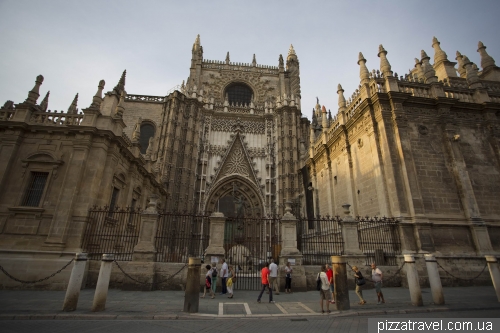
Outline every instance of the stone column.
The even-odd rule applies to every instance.
[[[226,218],[223,213],[219,212],[214,212],[210,217],[210,232],[209,245],[206,250],[205,257],[205,262],[211,263],[212,257],[217,257],[219,261],[225,257],[224,243],[224,239],[225,225]]]
[[[67,288],[62,311],[74,311],[76,310],[80,292],[81,289],[87,261],[87,253],[76,253],[75,259],[73,267]]]
[[[284,269],[287,263],[291,258],[295,263],[293,269],[293,289],[297,291],[307,291],[307,283],[305,274],[305,270],[302,264],[303,257],[297,246],[297,221],[295,217],[291,212],[291,202],[287,201],[285,204],[285,213],[281,220],[281,228],[282,246],[279,258],[279,266]]]
[[[113,254],[103,254],[102,259],[101,266],[99,274],[92,306],[91,310],[94,312],[102,311],[105,310],[105,307],[110,278],[114,256]]]
[[[488,266],[490,273],[491,278],[495,289],[498,301],[500,302],[500,273],[498,265],[498,262],[495,256],[486,255],[485,257],[487,261]]]
[[[149,199],[149,203],[147,208],[141,215],[141,217],[138,243],[134,248],[132,261],[150,262],[154,262],[156,259],[155,237],[158,224],[158,213],[156,209],[158,197],[156,195],[152,195]]]
[[[405,260],[406,270],[412,305],[419,306],[423,306],[423,303],[421,291],[419,283],[419,279],[414,257],[414,256],[409,254],[404,256]]]
[[[334,292],[336,303],[337,310],[350,310],[350,304],[348,288],[347,277],[346,262],[344,257],[338,256],[331,256],[331,260],[334,277]]]
[[[350,215],[350,209],[349,209],[351,205],[347,203],[341,206],[344,208],[344,213],[345,215],[342,220],[341,224],[342,230],[342,234],[344,245],[344,251],[346,255],[362,255],[363,253],[360,248],[358,237],[357,223],[355,219]]]
[[[199,308],[199,300],[200,288],[199,279],[201,268],[201,259],[199,258],[189,257],[189,263],[187,277],[185,294],[184,305],[184,312],[191,313],[197,313]]]
[[[439,305],[445,304],[444,297],[439,271],[437,266],[437,262],[433,254],[425,254],[424,256],[425,258],[428,276],[432,295],[434,304]]]

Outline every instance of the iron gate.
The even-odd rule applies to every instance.
[[[227,218],[225,225],[224,240],[224,248],[226,253],[227,261],[233,268],[237,275],[236,281],[234,284],[234,290],[260,290],[261,286],[261,282],[260,271],[265,263],[272,257],[277,264],[281,248],[281,220],[276,217],[270,217],[266,218]]]

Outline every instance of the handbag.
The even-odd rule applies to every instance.
[[[211,281],[210,277],[207,276],[206,279],[206,287],[209,288],[211,287]]]
[[[228,278],[226,282],[226,286],[231,287],[233,284],[232,278]]]
[[[364,285],[366,284],[366,280],[362,277],[363,278],[356,279],[356,284],[359,286]]]
[[[316,288],[318,291],[322,290],[322,280],[321,282],[320,274],[318,274],[316,282],[317,283]]]

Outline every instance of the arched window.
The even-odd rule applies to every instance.
[[[236,103],[241,104],[250,104],[252,97],[253,92],[252,92],[251,88],[246,85],[247,84],[239,83],[234,83],[229,86],[226,90],[225,94],[227,94],[228,98],[230,104]]]
[[[155,132],[155,129],[153,125],[148,123],[145,123],[141,125],[140,132],[140,140],[139,140],[141,148],[141,154],[145,154],[149,144],[149,139],[154,136]]]

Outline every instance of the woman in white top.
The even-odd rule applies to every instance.
[[[319,277],[321,280],[321,290],[319,290],[320,294],[320,301],[321,309],[322,313],[325,313],[323,306],[323,299],[326,303],[327,311],[327,313],[332,313],[329,309],[329,293],[330,283],[326,274],[326,265],[322,265],[321,268],[321,273],[319,273]]]

